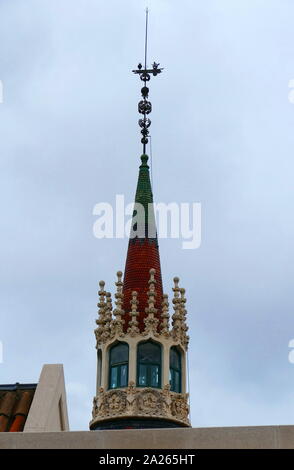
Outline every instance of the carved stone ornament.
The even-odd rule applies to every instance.
[[[98,397],[99,406],[98,407],[98,413],[101,413],[106,416],[115,416],[121,413],[125,410],[126,406],[126,394],[121,390],[113,390],[108,392],[103,392],[101,399],[100,401]]]
[[[181,394],[176,394],[177,396],[173,395],[171,402],[171,407],[172,415],[176,417],[184,420],[187,416],[189,412],[189,407],[187,401],[187,397]]]
[[[95,423],[114,417],[151,417],[168,419],[185,425],[190,427],[189,416],[188,394],[182,394],[169,391],[169,385],[165,385],[163,389],[143,388],[136,388],[134,383],[130,382],[127,388],[104,391],[101,387],[98,394],[94,399],[91,427]]]
[[[98,326],[95,330],[96,342],[96,348],[102,345],[106,346],[116,338],[119,340],[124,339],[140,337],[146,338],[151,337],[161,340],[170,339],[176,344],[181,344],[186,351],[188,349],[189,337],[187,333],[188,329],[186,322],[187,311],[186,304],[185,289],[179,287],[179,278],[175,276],[173,289],[174,295],[172,302],[174,307],[174,313],[172,316],[172,325],[170,325],[169,303],[167,294],[163,294],[163,300],[160,311],[155,307],[156,299],[156,290],[155,269],[149,269],[150,277],[148,283],[149,289],[147,293],[147,308],[142,307],[138,308],[140,304],[140,300],[136,291],[132,291],[132,298],[130,302],[131,307],[130,311],[125,312],[122,308],[123,302],[123,291],[122,272],[118,270],[116,283],[117,290],[115,294],[115,310],[112,309],[112,301],[110,292],[105,292],[105,282],[100,280],[99,287],[98,317],[96,321]],[[145,327],[140,332],[138,318],[141,311],[145,312],[143,323]]]

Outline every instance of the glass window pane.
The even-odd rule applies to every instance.
[[[125,343],[118,343],[118,344],[112,347],[110,351],[110,363],[111,365],[119,363],[128,362],[128,345]]]
[[[173,391],[174,391],[174,377],[173,370],[170,370],[170,381],[169,379],[170,386],[170,390]]]
[[[145,342],[147,343],[143,343],[139,344],[138,349],[138,359],[140,363],[144,363],[146,364],[151,363],[155,363],[160,364],[161,360],[161,350],[160,345],[150,342]]]
[[[139,378],[138,382],[140,386],[146,386],[147,384],[147,367],[144,365],[140,364],[139,369]]]
[[[111,368],[110,379],[110,388],[116,388],[118,385],[118,369],[117,367],[113,367]]]
[[[127,375],[128,369],[127,365],[124,365],[120,366],[120,386],[123,387],[127,386],[127,382],[128,378]]]
[[[180,370],[181,366],[181,355],[179,351],[174,347],[172,347],[170,351],[170,367]]]
[[[181,393],[181,375],[179,371],[175,371],[173,368],[170,372],[170,379],[171,391],[179,393]]]
[[[158,387],[159,385],[159,367],[157,366],[150,366],[150,376],[151,374],[150,381],[150,386],[153,387]]]
[[[180,373],[177,371],[175,371],[175,391],[178,393],[180,393],[181,389],[180,391]]]

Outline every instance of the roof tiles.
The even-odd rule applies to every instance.
[[[136,192],[135,201],[143,206],[145,213],[143,218],[138,219],[138,215],[135,208],[133,219],[133,226],[135,222],[138,235],[130,238],[129,243],[124,274],[124,283],[123,287],[124,301],[124,307],[125,312],[130,312],[130,302],[132,295],[132,291],[136,291],[138,295],[139,306],[138,307],[139,314],[138,319],[140,332],[144,330],[144,319],[146,316],[145,309],[148,305],[147,304],[150,274],[149,270],[153,267],[156,271],[155,275],[156,285],[156,298],[155,307],[157,311],[156,317],[160,320],[162,297],[163,293],[159,249],[156,231],[156,226],[153,205],[153,196],[149,172],[148,159],[148,155],[142,155]],[[146,237],[140,237],[140,233],[144,233]],[[127,330],[127,323],[123,327]],[[140,224],[140,229],[137,225]]]
[[[17,384],[11,385],[0,385],[0,432],[19,432],[23,431],[36,388],[38,384]]]

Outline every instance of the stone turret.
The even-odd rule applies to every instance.
[[[149,97],[149,80],[162,72],[159,63],[154,62],[151,69],[147,67],[147,39],[148,9],[146,15],[145,52],[145,67],[140,63],[134,72],[144,84],[141,90],[142,98],[137,106],[141,116],[139,123],[143,148],[135,198],[135,202],[123,280],[121,270],[117,274],[115,301],[115,308],[112,312],[111,294],[104,289],[106,283],[100,282],[97,327],[95,331],[98,364],[97,369],[97,390],[94,399],[93,418],[89,425],[92,430],[104,429],[190,427],[189,416],[188,395],[186,389],[186,355],[189,339],[187,334],[185,290],[179,286],[179,278],[174,277],[173,300],[174,312],[170,320],[168,295],[163,293],[160,257],[153,202],[153,196],[146,150],[151,122],[149,117],[152,107]]]
[[[179,278],[174,277],[173,296],[172,301],[174,312],[170,320],[168,295],[163,293],[160,261],[153,206],[153,196],[149,177],[148,156],[142,155],[135,201],[141,204],[146,210],[144,217],[138,221],[134,212],[133,222],[141,236],[130,237],[123,282],[122,272],[118,271],[117,275],[114,310],[112,310],[111,294],[105,290],[105,281],[100,281],[97,327],[95,331],[98,362],[97,389],[94,399],[93,416],[90,426],[91,430],[106,429],[168,427],[190,427],[189,416],[188,395],[186,389],[186,356],[189,340],[187,333],[185,289],[179,287]],[[148,237],[150,224],[152,229],[152,237]],[[138,222],[142,224],[141,232],[138,228]]]

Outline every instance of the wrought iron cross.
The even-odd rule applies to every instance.
[[[146,145],[148,142],[149,128],[151,124],[151,120],[146,116],[151,113],[152,109],[152,105],[150,101],[148,101],[149,89],[146,85],[147,82],[149,82],[152,75],[155,76],[162,72],[163,68],[159,68],[160,64],[155,62],[152,64],[152,68],[147,69],[147,44],[148,22],[148,8],[146,8],[146,17],[145,40],[145,61],[144,66],[139,62],[137,70],[133,70],[133,73],[138,74],[140,78],[144,83],[144,85],[141,90],[142,98],[143,98],[138,104],[138,112],[144,116],[139,119],[138,123],[141,129],[142,139],[141,137],[141,142],[143,145],[143,154],[147,153],[146,152]]]

